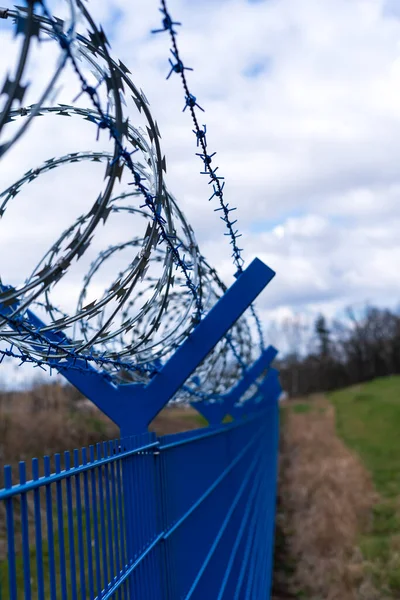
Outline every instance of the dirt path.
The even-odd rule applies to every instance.
[[[359,461],[336,435],[334,409],[324,397],[320,396],[303,402],[290,402],[283,408],[280,466],[279,497],[278,504],[274,600],[290,600],[297,597],[312,600],[381,600],[365,574],[362,558],[356,544],[357,533],[367,526],[376,497],[369,475]]]

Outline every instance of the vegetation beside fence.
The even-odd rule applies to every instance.
[[[282,386],[292,397],[303,397],[313,393],[337,390],[383,376],[400,375],[400,312],[378,307],[367,306],[363,309],[353,308],[342,311],[341,317],[329,320],[321,315],[313,322],[304,317],[297,316],[288,319],[281,324],[273,324],[270,338],[287,347],[286,355],[278,361]]]
[[[367,528],[372,507],[375,501],[375,494],[369,474],[358,459],[337,436],[335,429],[334,409],[324,396],[315,396],[297,402],[287,401],[282,408],[281,452],[278,513],[277,518],[278,531],[277,540],[285,549],[276,566],[277,589],[286,589],[285,598],[303,598],[309,600],[381,600],[371,579],[364,569],[364,563],[358,544],[358,532]]]
[[[370,382],[352,387],[332,394],[331,398],[336,410],[337,431],[348,446],[353,449],[362,460],[371,475],[379,497],[373,508],[370,526],[359,539],[360,546],[365,562],[365,567],[382,594],[378,597],[400,598],[400,377],[396,377],[380,378]]]
[[[0,392],[0,479],[3,475],[3,466],[7,464],[17,465],[20,460],[29,460],[35,456],[50,455],[63,450],[86,446],[108,439],[112,439],[118,437],[118,428],[91,403],[83,398],[75,388],[55,383],[53,384],[37,384],[27,391]]]
[[[113,422],[92,403],[84,398],[76,389],[68,385],[38,383],[26,391],[0,392],[0,487],[2,487],[3,465],[10,464],[15,467],[21,459],[29,461],[33,456],[50,455],[63,450],[78,448],[118,437],[119,431]],[[198,428],[207,422],[193,409],[173,406],[163,410],[155,419],[150,429],[161,435]]]
[[[398,598],[400,594],[400,377],[386,377],[335,392],[327,397],[321,395],[285,402],[282,407],[281,471],[279,496],[275,588],[277,600],[292,598],[339,600],[382,600]],[[68,386],[40,385],[27,392],[0,394],[0,462],[10,462],[14,465],[21,459],[90,444],[115,436],[115,427],[104,415]],[[173,408],[164,410],[151,427],[159,434],[170,433],[199,427],[204,421],[191,409]]]
[[[304,598],[308,600],[394,600],[400,596],[400,376],[391,376],[352,386],[325,396],[321,394],[284,402],[281,410],[282,418],[279,495],[277,522],[277,559],[275,577],[276,590],[284,590],[283,598]]]

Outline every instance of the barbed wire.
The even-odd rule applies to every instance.
[[[237,275],[241,273],[243,269],[244,260],[241,254],[243,249],[239,248],[237,241],[242,235],[238,229],[234,229],[238,219],[231,220],[230,213],[236,211],[237,207],[230,207],[224,198],[224,188],[225,184],[224,177],[217,174],[219,167],[211,167],[216,152],[210,153],[207,148],[207,126],[204,124],[201,129],[196,112],[196,109],[204,112],[204,109],[198,104],[197,99],[190,91],[186,76],[185,71],[194,69],[184,66],[182,61],[176,41],[176,37],[177,33],[174,28],[182,23],[173,21],[167,8],[166,1],[161,0],[161,6],[160,11],[163,16],[161,29],[153,29],[151,33],[155,34],[165,32],[169,32],[172,46],[170,50],[175,61],[174,64],[169,57],[171,69],[167,77],[168,80],[172,72],[178,74],[181,79],[185,94],[185,104],[183,112],[188,108],[194,125],[193,133],[195,134],[197,146],[203,151],[195,154],[202,160],[204,169],[201,173],[210,177],[209,184],[212,184],[213,192],[209,199],[210,202],[214,197],[218,199],[220,206],[213,210],[224,213],[220,218],[225,224],[228,231],[225,235],[229,236],[232,247],[232,256],[234,264],[237,270]]]
[[[122,136],[115,126],[115,121],[103,110],[97,89],[89,85],[81,71],[71,50],[71,40],[61,32],[58,23],[52,17],[48,10],[44,0],[36,0],[42,5],[44,13],[51,22],[54,34],[59,42],[61,48],[65,51],[82,86],[82,92],[88,95],[100,118],[98,128],[107,129],[114,140],[118,150],[117,157],[113,159],[117,164],[121,159],[130,170],[134,178],[134,185],[143,196],[145,201],[145,206],[151,210],[160,238],[167,246],[175,264],[181,271],[185,278],[185,285],[191,290],[200,316],[202,313],[201,301],[196,288],[190,276],[191,265],[185,261],[179,252],[179,246],[174,245],[174,237],[167,233],[165,226],[166,222],[157,206],[156,196],[150,193],[147,187],[143,184],[141,175],[136,168],[132,160],[132,154],[123,145],[121,140]],[[103,47],[103,51],[107,52],[105,35],[100,35],[101,31],[97,30],[98,40]],[[82,3],[78,0],[77,4],[96,30],[94,24]]]
[[[230,213],[236,211],[238,207],[230,207],[224,197],[225,177],[216,174],[219,167],[210,167],[216,152],[210,152],[207,148],[207,127],[205,123],[200,127],[196,109],[204,112],[204,108],[199,105],[196,97],[191,93],[186,76],[184,71],[193,71],[193,69],[184,65],[179,51],[176,38],[177,34],[176,27],[182,24],[173,20],[168,10],[166,0],[161,0],[161,6],[160,11],[163,16],[161,29],[153,29],[151,33],[156,34],[169,31],[172,47],[170,51],[175,62],[168,58],[171,69],[166,77],[167,81],[174,72],[180,76],[185,94],[185,104],[183,112],[188,108],[194,125],[193,132],[196,138],[196,144],[203,152],[195,154],[203,161],[204,170],[200,173],[210,177],[209,184],[212,184],[213,192],[209,199],[217,198],[220,206],[213,211],[224,213],[220,218],[224,223],[228,231],[225,235],[230,237],[230,243],[232,247],[232,257],[236,270],[235,277],[239,276],[243,270],[244,260],[241,253],[243,249],[238,246],[237,241],[242,235],[235,227],[238,221],[237,219],[231,220]],[[261,322],[253,304],[249,309],[255,321],[261,351],[265,350],[265,345]]]
[[[0,194],[0,220],[7,216],[9,206],[28,184],[50,171],[68,165],[90,161],[106,164],[103,188],[89,210],[74,220],[49,248],[23,284],[14,287],[0,281],[0,339],[9,346],[0,350],[0,362],[9,357],[39,368],[86,371],[92,366],[95,373],[109,380],[146,382],[155,374],[224,292],[225,287],[200,253],[192,229],[165,184],[166,161],[161,151],[159,129],[150,112],[148,100],[132,81],[127,66],[111,57],[107,38],[102,28],[96,26],[82,0],[67,0],[68,24],[50,13],[45,0],[38,0],[14,9],[0,9],[0,19],[15,20],[16,35],[24,37],[14,74],[7,76],[1,93],[4,97],[0,121],[0,156],[4,156],[27,131],[36,117],[78,117],[94,126],[97,142],[102,131],[108,132],[111,151],[78,151],[47,159],[42,165],[32,168]],[[237,381],[238,372],[252,361],[254,350],[251,329],[246,318],[241,318],[226,337],[218,343],[193,376],[194,386],[185,386],[181,392],[197,399],[216,398]],[[89,256],[98,237],[98,229],[119,216],[123,219],[145,219],[145,230],[140,234],[108,245],[93,257],[85,274],[75,310],[61,308],[53,300],[53,293],[71,270],[73,262]],[[44,39],[56,42],[60,52],[59,60],[36,101],[28,106],[23,106],[27,85],[23,83],[28,72],[28,56],[36,39],[41,45]],[[214,191],[210,199],[217,198],[230,236],[238,276],[242,269],[243,261],[237,241],[240,236],[230,215],[234,209],[224,202],[222,178],[211,165],[215,154],[207,154],[206,126],[200,129],[197,120],[196,137],[204,167]],[[55,105],[51,97],[56,82],[69,64],[79,85],[79,92],[72,103]],[[131,258],[95,300],[91,292],[93,282],[109,262],[126,252]],[[126,90],[145,128],[133,127],[124,107],[129,100]],[[169,75],[191,69],[183,67],[176,47]],[[196,99],[187,90],[185,107],[195,114]],[[85,36],[78,32],[77,21],[87,24],[88,32]],[[75,103],[89,97],[91,108],[86,108]],[[129,192],[115,190],[125,183],[131,187]]]

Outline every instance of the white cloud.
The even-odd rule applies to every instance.
[[[207,112],[198,116],[207,125],[209,148],[217,151],[216,162],[226,179],[226,198],[237,210],[247,262],[257,254],[277,271],[277,276],[262,296],[261,305],[264,317],[287,315],[287,311],[325,310],[330,314],[343,305],[364,300],[394,305],[400,297],[399,265],[400,179],[398,166],[400,151],[400,14],[396,2],[380,0],[274,0],[252,3],[241,0],[198,2],[179,0],[169,1],[172,16],[183,23],[177,38],[184,63],[196,70],[188,74],[189,86]],[[234,270],[222,223],[212,209],[218,206],[206,200],[212,194],[205,178],[199,175],[201,163],[196,155],[190,115],[181,113],[185,100],[178,76],[174,75],[166,82],[170,42],[167,34],[149,35],[149,31],[161,24],[156,1],[108,0],[87,5],[110,34],[113,56],[121,58],[132,72],[132,80],[145,91],[161,130],[163,150],[167,157],[167,182],[194,227],[203,252],[229,282]],[[50,146],[68,151],[95,147],[92,132],[85,133],[77,119],[68,126],[57,126],[57,145],[49,121],[42,123],[23,140],[0,174],[5,184],[43,159]],[[87,193],[98,190],[98,181],[77,169],[76,181]],[[17,234],[29,236],[30,223]],[[48,73],[53,62],[43,58]],[[66,99],[68,88],[63,89],[59,98]],[[38,68],[34,79],[45,76]],[[256,66],[256,77],[247,75]],[[39,211],[41,198],[34,197]]]

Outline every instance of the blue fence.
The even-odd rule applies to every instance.
[[[102,444],[79,451],[32,461],[30,478],[27,482],[27,463],[20,463],[19,482],[13,486],[11,467],[5,467],[5,488],[0,491],[0,514],[6,525],[5,538],[7,557],[1,563],[1,598],[14,600],[25,598],[52,599],[180,599],[267,599],[271,581],[276,482],[278,427],[277,394],[272,393],[243,417],[231,423],[158,438],[150,433]]]
[[[79,115],[100,130],[107,129],[114,148],[112,155],[104,152],[78,152],[47,160],[40,168],[31,170],[1,194],[0,217],[23,185],[56,166],[83,160],[107,161],[105,187],[88,213],[80,217],[53,244],[21,288],[0,283],[1,339],[11,346],[0,350],[0,364],[5,356],[60,372],[119,427],[121,439],[19,465],[19,474],[5,466],[4,488],[0,490],[0,600],[166,599],[266,600],[270,594],[277,471],[278,399],[281,391],[277,371],[270,366],[277,352],[272,346],[265,348],[260,320],[252,303],[276,274],[257,258],[245,269],[234,210],[224,198],[224,181],[208,145],[206,125],[200,126],[196,111],[204,111],[189,89],[177,44],[175,26],[164,0],[161,4],[162,26],[152,32],[169,32],[174,62],[170,59],[171,72],[180,76],[185,94],[185,106],[191,114],[198,151],[218,212],[226,228],[235,267],[235,282],[227,289],[202,257],[191,230],[162,180],[166,165],[159,142],[160,134],[143,93],[130,81],[128,68],[111,58],[104,29],[97,27],[82,1],[71,3],[71,17],[64,32],[64,21],[52,17],[44,0],[11,10],[2,8],[0,18],[16,20],[16,34],[24,37],[15,80],[6,79],[2,93],[6,96],[1,125],[27,118],[14,137],[0,147],[4,154],[38,114]],[[76,314],[69,315],[52,305],[49,293],[73,263],[87,251],[98,223],[119,212],[144,216],[149,222],[143,235],[101,250],[85,276]],[[22,108],[28,51],[34,36],[39,42],[47,36],[59,44],[63,57],[40,103]],[[158,438],[146,430],[156,415],[183,389],[183,398],[195,398],[194,407],[208,420],[208,428]],[[73,105],[41,106],[67,61],[81,86],[81,95],[90,99],[91,109]],[[93,275],[113,253],[130,247],[131,261],[99,299],[83,305]],[[144,120],[147,134],[133,128],[123,107],[125,88]],[[255,360],[250,324],[231,334],[247,309],[251,312],[259,337],[260,356]],[[112,195],[125,166],[136,192]],[[145,202],[137,208],[117,203],[136,193]],[[75,31],[75,14],[89,27],[89,37]],[[162,275],[146,275],[151,262],[163,264]],[[221,359],[211,384],[203,361],[214,366]],[[135,293],[145,299],[141,307],[134,306]],[[182,305],[182,315],[174,321],[178,300]],[[102,312],[103,316],[95,327],[91,319]],[[186,288],[191,299],[175,291]],[[169,326],[160,330],[162,315]],[[139,151],[142,163],[131,157]],[[112,323],[118,312],[122,322]],[[80,323],[80,334],[71,326]]]
[[[277,371],[270,366],[277,352],[271,345],[265,349],[254,363],[245,368],[242,378],[224,395],[194,402],[193,406],[208,420],[209,427],[159,438],[146,431],[148,425],[273,277],[273,271],[256,259],[225,293],[171,357],[147,384],[115,384],[87,364],[83,370],[62,370],[63,374],[86,395],[120,427],[121,439],[59,456],[19,464],[19,482],[13,480],[11,467],[4,467],[4,489],[0,491],[0,599],[50,600],[119,599],[161,600],[200,599],[268,599],[271,582],[275,509],[278,427],[278,401],[281,390]],[[32,322],[39,322],[33,313],[26,311]],[[230,424],[222,424],[227,414],[233,419]]]

